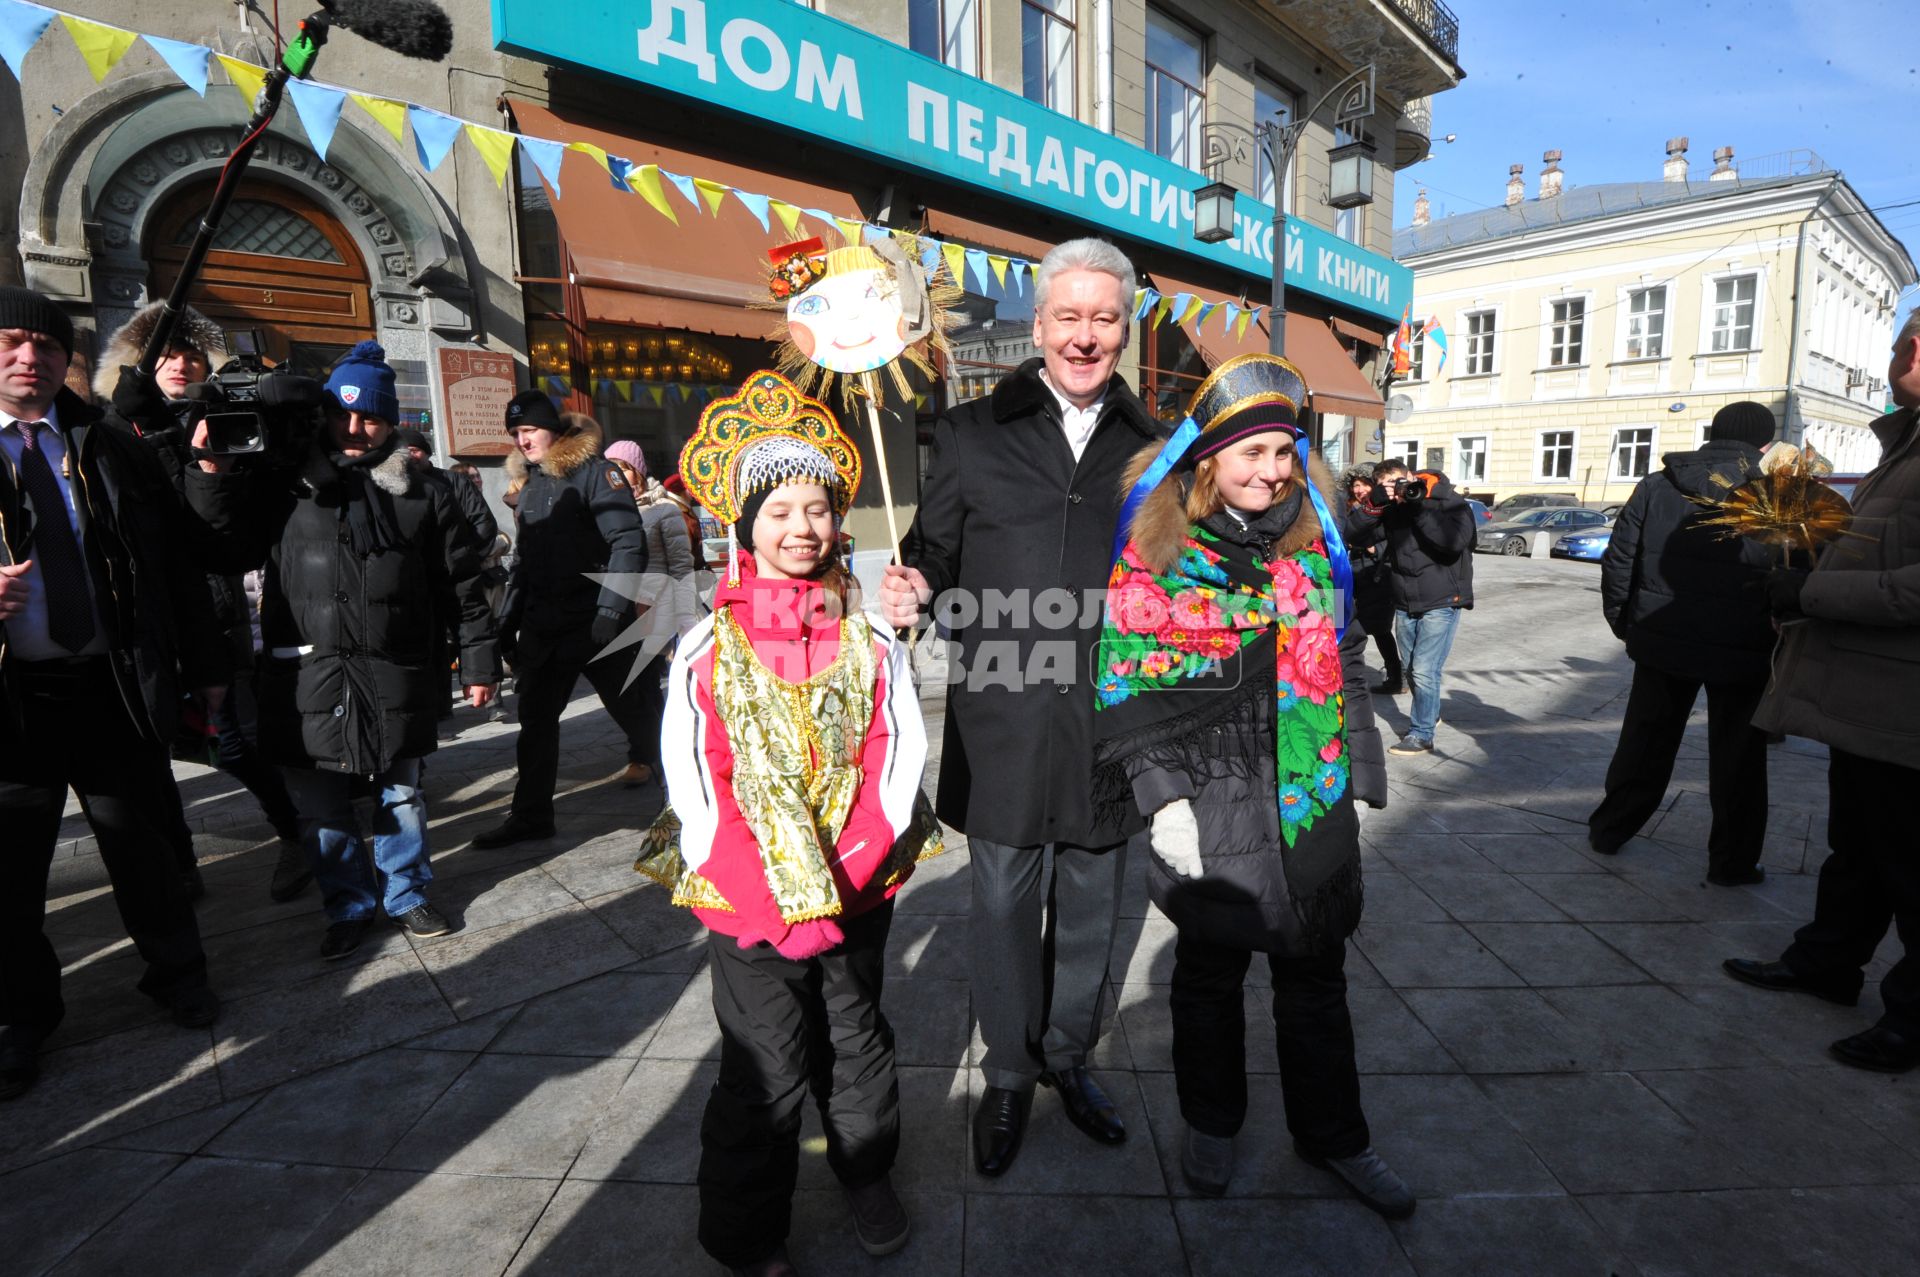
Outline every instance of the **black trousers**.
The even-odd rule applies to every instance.
[[[1828,836],[1831,852],[1820,870],[1814,920],[1800,929],[1781,959],[1803,979],[1836,989],[1858,989],[1864,981],[1862,968],[1873,957],[1891,922],[1896,925],[1905,952],[1882,979],[1883,1025],[1912,1038],[1920,1038],[1920,860],[1919,849],[1903,799],[1920,791],[1920,770],[1832,750],[1830,755]]]
[[[541,823],[551,822],[559,754],[559,720],[583,672],[607,711],[626,735],[628,762],[645,762],[658,753],[658,719],[649,728],[638,690],[644,677],[623,688],[634,657],[630,648],[595,662],[597,647],[585,631],[558,638],[548,650],[516,667],[520,729],[516,746],[518,774],[512,810],[525,819]]]
[[[1374,640],[1384,665],[1385,680],[1390,683],[1401,683],[1403,673],[1402,661],[1395,636],[1395,612],[1390,592],[1382,587],[1369,587],[1364,591],[1357,588],[1355,594],[1355,615],[1365,630]]]
[[[1598,845],[1618,847],[1639,832],[1664,799],[1689,716],[1703,684],[1700,680],[1675,676],[1637,662],[1618,742],[1605,779],[1605,797],[1588,819],[1592,838]],[[1708,843],[1709,870],[1724,872],[1751,870],[1761,859],[1768,813],[1766,736],[1751,725],[1766,683],[1762,681],[1705,684],[1708,712],[1709,791],[1712,822]]]
[[[826,955],[803,961],[788,960],[765,942],[743,951],[732,937],[713,932],[708,941],[715,1014],[722,1034],[720,1073],[706,1105],[701,1131],[699,1241],[708,1254],[724,1265],[740,1266],[763,1260],[786,1240],[797,1173],[802,1104],[809,1089],[823,1118],[829,1165],[846,1188],[863,1188],[891,1172],[899,1145],[899,1097],[894,1065],[894,1036],[880,1007],[886,942],[893,910],[892,901],[841,923],[846,942]]]
[[[1287,1128],[1300,1148],[1319,1157],[1348,1157],[1370,1146],[1370,1133],[1361,1107],[1352,1023],[1346,1000],[1343,944],[1322,955],[1299,957],[1268,954]],[[1228,1139],[1239,1132],[1247,1111],[1243,984],[1253,953],[1208,942],[1187,931],[1178,932],[1170,998],[1176,1083],[1183,1120],[1204,1134]]]
[[[68,788],[76,792],[95,835],[123,924],[148,968],[138,987],[156,995],[206,983],[206,964],[196,920],[176,868],[170,832],[170,761],[165,748],[142,739],[122,700],[105,657],[53,669],[11,661],[0,675],[6,697],[18,707],[19,722],[0,705],[0,971],[0,1036],[37,1046],[63,1019],[59,959],[44,932],[46,886]]]

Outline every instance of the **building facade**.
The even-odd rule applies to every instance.
[[[1914,263],[1839,174],[1805,151],[1738,166],[1730,148],[1720,148],[1705,179],[1690,176],[1685,137],[1670,140],[1662,180],[1567,187],[1558,152],[1549,152],[1534,195],[1528,198],[1520,165],[1513,166],[1506,205],[1432,221],[1417,203],[1413,223],[1396,236],[1396,252],[1416,273],[1414,317],[1437,320],[1445,333],[1445,356],[1431,338],[1414,343],[1411,372],[1393,387],[1413,405],[1409,416],[1382,429],[1376,453],[1446,470],[1463,489],[1491,500],[1526,492],[1567,492],[1594,506],[1621,502],[1667,452],[1697,447],[1718,408],[1745,398],[1769,405],[1786,441],[1808,443],[1844,474],[1869,469],[1879,454],[1868,424],[1886,409],[1885,369],[1898,295],[1915,277]]]
[[[501,395],[534,384],[642,446],[654,471],[670,472],[708,396],[773,358],[765,254],[789,240],[874,229],[915,231],[963,251],[964,321],[950,366],[881,414],[894,499],[912,505],[933,415],[990,387],[1031,352],[1031,278],[1018,268],[1073,235],[1106,234],[1131,254],[1147,287],[1208,302],[1267,305],[1273,198],[1288,208],[1289,337],[1334,429],[1384,410],[1368,381],[1412,283],[1391,258],[1391,173],[1426,154],[1431,97],[1458,83],[1457,26],[1437,0],[1308,0],[1282,7],[1246,0],[669,0],[576,8],[543,0],[446,0],[456,39],[446,63],[413,62],[339,31],[321,53],[316,80],[571,147],[546,172],[524,146],[501,182],[464,142],[429,170],[419,138],[349,105],[321,158],[294,109],[283,109],[258,152],[192,300],[231,331],[254,330],[270,358],[317,370],[358,339],[381,339],[401,375],[403,410],[433,428],[442,456],[498,457],[507,442],[486,420]],[[168,288],[247,110],[217,64],[201,97],[142,40],[98,80],[57,24],[26,54],[18,83],[0,69],[0,118],[17,118],[18,144],[0,149],[0,268],[67,304],[83,330],[105,334]],[[267,65],[275,43],[258,11],[166,0],[66,0],[65,12]],[[1266,344],[1259,327],[1223,336],[1170,323],[1139,323],[1123,372],[1162,412],[1177,413],[1213,358]],[[1332,105],[1308,119],[1290,171],[1275,178],[1255,148],[1231,141],[1261,119],[1292,120],[1369,64],[1375,109],[1349,133],[1334,129]],[[1371,206],[1328,208],[1329,150],[1350,140],[1370,143],[1382,174]],[[1235,235],[1222,245],[1192,238],[1192,192],[1214,176],[1239,188]],[[870,484],[848,522],[857,539],[882,545],[879,483]],[[623,175],[652,167],[689,183],[666,191],[664,216]]]

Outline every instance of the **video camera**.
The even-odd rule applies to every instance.
[[[214,456],[244,456],[286,451],[294,439],[306,437],[317,423],[317,411],[326,405],[328,397],[320,382],[266,366],[253,334],[234,334],[235,355],[208,379],[187,388],[187,398],[198,406],[194,421],[204,420],[207,426],[206,451]]]

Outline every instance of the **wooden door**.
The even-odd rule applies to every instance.
[[[267,182],[243,182],[231,201],[198,278],[188,295],[189,303],[229,332],[257,330],[267,362],[309,375],[324,377],[330,366],[356,342],[376,336],[370,289],[363,259],[346,230],[320,205],[291,188]],[[176,279],[213,191],[204,183],[177,194],[151,223],[146,252],[151,265],[150,297],[166,297]]]

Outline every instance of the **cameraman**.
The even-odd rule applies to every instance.
[[[1378,509],[1385,540],[1398,644],[1412,695],[1409,729],[1388,752],[1408,757],[1432,752],[1438,719],[1442,672],[1463,610],[1473,607],[1472,584],[1473,515],[1470,508],[1442,473],[1433,470],[1414,473],[1401,461],[1385,461],[1376,466],[1369,501]]]
[[[436,748],[436,718],[445,666],[435,666],[441,617],[455,608],[455,587],[478,574],[485,550],[448,487],[409,473],[407,453],[397,446],[395,376],[377,342],[361,342],[335,367],[326,384],[320,429],[309,441],[287,448],[290,463],[235,468],[230,458],[206,456],[187,477],[187,497],[205,522],[231,542],[239,559],[267,562],[262,614],[264,661],[259,680],[261,747],[284,769],[330,920],[320,957],[342,959],[362,944],[379,908],[417,937],[440,935],[453,929],[424,894],[431,877],[420,760]],[[463,669],[471,704],[489,702],[498,673],[492,621],[477,591],[459,594]],[[374,799],[373,865],[363,855],[352,801],[362,795]],[[209,431],[202,421],[193,442],[202,449]]]
[[[148,382],[132,373],[163,316],[165,305],[156,303],[139,310],[107,343],[94,378],[96,397],[114,403],[107,420],[133,430],[151,447],[177,492],[184,496],[184,473],[191,466],[190,426],[202,405],[189,397],[189,387],[202,384],[229,356],[221,327],[191,307],[184,308],[168,346]],[[251,791],[281,844],[268,894],[276,903],[294,899],[313,877],[300,843],[298,818],[279,771],[262,758],[254,743],[254,704],[250,683],[253,660],[253,614],[239,575],[207,571],[205,580],[236,671],[235,684],[207,720],[215,736],[217,764]],[[172,823],[177,855],[192,896],[203,894],[178,791],[169,772],[167,784],[176,815]]]

